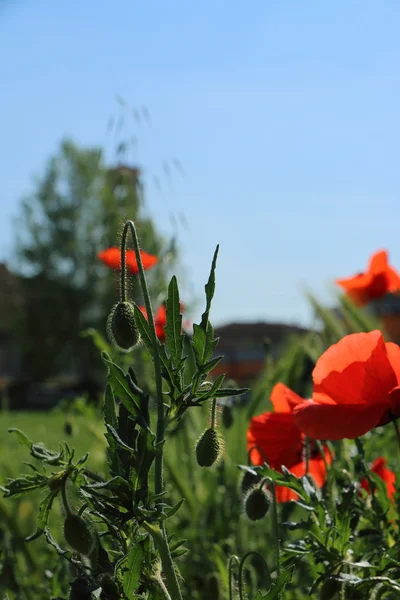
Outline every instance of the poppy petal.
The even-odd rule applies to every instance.
[[[291,413],[275,413],[267,412],[252,418],[247,433],[247,447],[250,452],[250,459],[255,465],[263,464],[265,459],[271,467],[278,470],[284,465],[289,468],[298,461],[302,450],[302,437],[301,433],[295,424]]]
[[[331,464],[332,458],[328,448],[324,445],[324,450],[325,460],[319,455],[310,459],[308,463],[308,474],[312,476],[318,488],[320,488],[325,484],[327,473],[325,463]],[[282,486],[276,486],[276,498],[278,503],[288,502],[292,500],[297,500],[298,496],[294,491],[289,488]],[[297,477],[300,477],[306,474],[306,464],[304,460],[290,467],[290,471]]]
[[[376,274],[384,272],[389,268],[388,261],[388,252],[385,250],[381,250],[376,252],[371,256],[368,267],[368,272],[372,274]]]
[[[386,342],[386,348],[388,359],[397,379],[397,383],[400,383],[400,348],[397,344],[390,342]]]
[[[386,459],[382,457],[378,457],[372,464],[370,468],[371,472],[376,474],[385,482],[389,499],[392,499],[395,493],[395,486],[396,478],[395,474],[391,470],[386,467],[387,463]],[[360,484],[360,487],[370,493],[370,487],[367,479],[363,479]]]
[[[308,464],[308,474],[313,477],[316,485],[320,488],[325,484],[327,473],[325,463],[330,464],[332,463],[331,455],[328,449],[324,447],[325,461],[320,454],[309,459]],[[290,470],[296,477],[301,477],[306,474],[306,463],[307,462],[303,461],[292,467]]]
[[[293,407],[299,403],[303,402],[303,399],[283,383],[279,382],[273,387],[271,394],[270,399],[273,405],[275,412],[283,413],[287,413],[292,411]]]
[[[345,438],[355,438],[361,436],[371,429],[378,425],[386,409],[385,405],[377,404],[372,404],[368,405],[362,404],[332,404],[317,402],[310,400],[296,406],[293,412],[293,417],[296,424],[303,433],[315,439],[339,440]]]
[[[342,287],[346,293],[353,301],[358,306],[362,306],[368,303],[370,299],[369,289],[373,281],[373,276],[370,274],[361,273],[357,275],[349,278],[336,280],[336,284]]]
[[[117,247],[111,247],[98,253],[98,258],[111,269],[121,269],[121,250]],[[134,274],[138,274],[138,268],[135,251],[130,249],[126,251],[126,265],[129,271]],[[140,253],[144,269],[147,270],[156,264],[158,260],[157,256],[148,253],[140,249]]]
[[[329,396],[338,404],[382,403],[387,402],[387,394],[398,383],[389,361],[382,333],[377,330],[372,332],[351,334],[343,338],[321,355],[313,372],[314,388],[316,392],[321,392]]]

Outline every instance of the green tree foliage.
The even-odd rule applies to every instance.
[[[148,275],[153,298],[157,298],[165,288],[165,261],[175,257],[175,251],[170,249],[145,211],[139,170],[121,165],[111,169],[106,167],[100,150],[96,148],[80,148],[70,141],[64,140],[58,152],[47,162],[44,174],[37,180],[33,193],[22,202],[21,213],[17,223],[17,236],[16,247],[17,269],[22,276],[21,289],[24,305],[19,325],[25,372],[38,380],[57,374],[77,374],[85,379],[92,371],[95,358],[90,340],[83,340],[79,334],[87,327],[96,327],[104,332],[107,313],[114,302],[118,286],[116,276],[97,259],[97,252],[110,246],[120,245],[114,234],[120,230],[123,219],[130,218],[137,222],[143,249],[161,258],[158,266]],[[139,286],[133,285],[131,293],[135,300],[140,301]]]

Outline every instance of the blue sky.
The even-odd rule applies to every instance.
[[[82,145],[102,145],[111,161],[117,137],[106,130],[110,117],[124,117],[123,136],[138,139],[129,157],[144,169],[148,207],[164,234],[178,233],[187,282],[182,293],[201,298],[215,244],[220,243],[216,296],[213,309],[213,322],[268,320],[308,323],[311,314],[302,292],[307,286],[324,302],[332,302],[335,277],[350,275],[364,268],[372,251],[387,247],[393,264],[400,269],[400,187],[399,164],[400,128],[400,4],[395,0],[336,0],[332,2],[287,0],[219,1],[204,0],[200,4],[184,1],[86,0],[80,3],[63,0],[0,0],[0,173],[0,259],[6,260],[12,249],[12,217],[17,214],[19,199],[33,190],[33,176],[41,173],[46,161],[65,135]],[[120,95],[131,107],[147,107],[152,122],[136,122],[130,110],[121,108],[116,99]],[[162,165],[178,158],[185,171],[184,178],[175,170],[170,181]],[[187,227],[176,217],[184,213]]]

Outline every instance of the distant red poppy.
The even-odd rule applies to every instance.
[[[303,399],[282,383],[278,383],[274,387],[271,394],[271,401],[274,407],[274,412],[266,412],[251,419],[247,434],[247,445],[251,461],[255,465],[262,465],[265,459],[271,468],[281,473],[281,466],[288,468],[297,478],[306,474],[306,463],[303,456],[305,440],[305,436],[298,428],[293,419],[293,410],[295,406],[303,403]],[[310,454],[308,464],[308,472],[313,478],[318,487],[322,487],[326,479],[326,469],[324,461],[311,439],[309,444]],[[286,502],[298,498],[297,494],[289,488],[282,486],[276,486],[277,502]],[[331,462],[331,456],[328,449],[324,446],[325,458],[328,464]]]
[[[163,303],[157,310],[154,315],[154,320],[157,338],[161,341],[164,341],[166,336],[165,331],[165,327],[167,319],[166,318],[166,308]],[[140,310],[147,320],[147,312],[145,306],[138,306]]]
[[[157,338],[161,341],[164,341],[166,336],[165,329],[166,324],[167,320],[166,312],[166,308],[165,304],[161,304],[157,310],[154,315],[154,320]],[[147,320],[147,312],[145,306],[138,306],[139,309]],[[180,312],[182,313],[184,309],[184,305],[180,302]]]
[[[376,474],[385,482],[387,490],[388,496],[392,500],[396,491],[395,488],[396,477],[394,472],[387,468],[387,460],[382,457],[378,457],[373,463],[370,468],[371,472]],[[370,494],[370,487],[368,482],[365,478],[361,482],[360,487],[364,489]]]
[[[385,343],[381,332],[377,330],[367,333],[357,333],[346,336],[320,356],[313,372],[314,389],[312,400],[299,403],[295,406],[293,413],[294,421],[301,431],[315,439],[327,439],[334,440],[359,437],[378,425],[383,425],[400,416],[400,347],[391,342]]]
[[[98,257],[107,267],[117,270],[121,268],[121,252],[120,248],[115,247],[111,247],[98,253]],[[136,257],[134,250],[130,249],[126,251],[126,264],[129,271],[134,274],[138,274],[139,273]],[[155,265],[158,260],[157,256],[148,253],[142,250],[140,250],[141,259],[145,270],[149,269]]]
[[[386,250],[382,250],[373,254],[371,258],[366,272],[358,274],[349,278],[339,279],[335,282],[344,289],[346,293],[353,301],[357,306],[362,306],[373,300],[384,296],[389,293],[393,293],[400,290],[400,275],[388,263],[388,254]]]

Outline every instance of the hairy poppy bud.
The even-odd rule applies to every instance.
[[[254,474],[249,471],[245,471],[240,484],[241,492],[242,495],[245,496],[249,490],[251,488],[261,481],[261,477],[258,475]]]
[[[250,520],[255,521],[262,519],[267,513],[269,509],[271,503],[271,499],[270,495],[268,491],[262,487],[257,486],[250,489],[247,494],[245,498],[244,505],[245,511],[247,516]]]
[[[211,427],[205,430],[204,430],[197,442],[196,447],[196,455],[197,463],[202,467],[210,467],[221,457],[224,446],[223,440],[219,432],[215,428]]]
[[[320,600],[332,600],[340,590],[340,584],[337,580],[330,577],[324,583],[321,589]]]
[[[81,554],[86,555],[90,554],[93,547],[93,537],[87,524],[83,518],[77,515],[69,514],[64,521],[64,536],[66,541],[73,549]]]
[[[101,578],[101,587],[102,589],[100,597],[101,600],[118,600],[120,597],[118,586],[116,582],[112,576],[108,572]]]
[[[112,308],[107,321],[107,331],[110,341],[116,346],[125,351],[130,351],[133,347],[137,345],[140,340],[140,335],[137,328],[134,315],[134,304],[129,301],[120,301]]]

